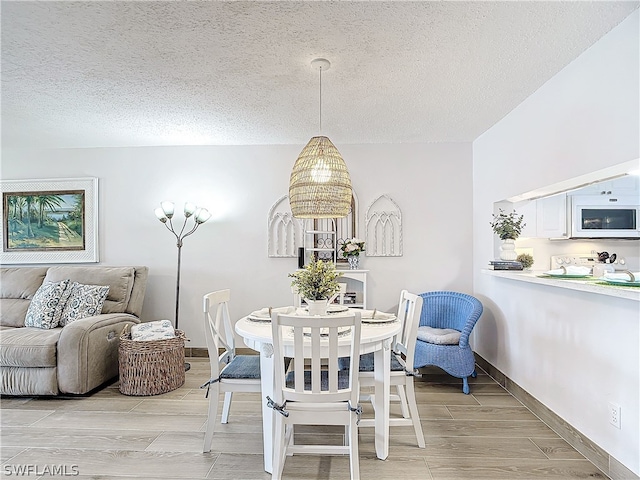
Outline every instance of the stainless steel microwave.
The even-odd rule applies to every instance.
[[[640,238],[640,199],[636,196],[594,195],[576,195],[571,197],[571,238],[628,238],[633,239]]]

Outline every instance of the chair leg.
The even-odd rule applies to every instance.
[[[281,478],[284,466],[286,450],[285,427],[284,423],[281,419],[275,418],[274,421],[274,442],[273,455],[272,476],[272,480],[280,480]]]
[[[225,392],[225,396],[224,401],[221,422],[223,424],[227,424],[228,422],[229,412],[232,399],[233,392]]]
[[[474,369],[473,373],[470,375],[474,378],[478,377],[477,376],[477,373],[475,369]]]
[[[209,401],[207,425],[204,441],[203,449],[203,453],[209,452],[211,448],[215,422],[217,415],[219,396],[219,385],[218,382],[211,384],[209,392]]]
[[[407,379],[406,388],[406,394],[408,403],[408,407],[411,413],[411,417],[415,432],[419,448],[425,448],[425,441],[419,417],[416,400],[415,393],[414,383],[412,377]]]
[[[463,380],[463,393],[465,394],[469,394],[470,392],[470,390],[468,382],[468,377],[464,377]]]
[[[403,385],[396,385],[397,394],[400,400],[401,406],[401,410],[403,418],[410,418],[410,414],[408,408],[407,400],[407,396]]]
[[[349,428],[349,446],[350,464],[350,468],[351,480],[360,480],[359,461],[358,433],[358,427],[356,424],[355,414],[353,414]]]

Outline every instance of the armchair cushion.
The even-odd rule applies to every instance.
[[[426,326],[418,326],[417,339],[429,343],[443,345],[457,345],[460,340],[461,332],[457,330],[447,328],[443,329]]]

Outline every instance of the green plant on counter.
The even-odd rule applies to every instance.
[[[522,231],[522,228],[526,225],[523,221],[523,215],[517,215],[515,210],[507,215],[503,209],[499,209],[499,215],[493,214],[493,220],[490,224],[494,231],[502,240],[509,239],[516,240]]]
[[[530,255],[526,253],[522,253],[517,256],[516,261],[521,262],[524,269],[527,269],[531,267],[534,263],[534,258]]]

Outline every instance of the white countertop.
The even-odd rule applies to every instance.
[[[545,277],[539,277],[544,273],[541,271],[514,271],[494,270],[482,269],[481,273],[497,277],[512,280],[538,284],[573,290],[634,300],[640,302],[640,287],[631,287],[602,285],[598,284],[593,281],[587,281],[579,279],[561,279]]]

